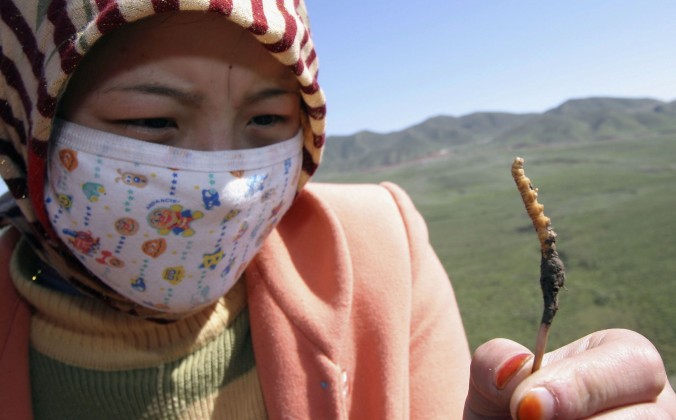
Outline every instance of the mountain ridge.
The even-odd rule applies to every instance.
[[[524,147],[625,139],[640,139],[650,135],[676,134],[676,101],[669,102],[648,98],[591,97],[570,99],[541,113],[476,112],[461,116],[437,115],[404,129],[387,133],[378,133],[366,130],[351,135],[331,136],[327,138],[322,170],[329,172],[350,170],[360,171],[410,163],[445,154],[454,149],[479,145],[492,145],[517,149]]]

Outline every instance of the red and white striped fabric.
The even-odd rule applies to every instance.
[[[114,306],[129,313],[141,311],[91,277],[63,251],[62,245],[49,235],[50,227],[43,204],[43,186],[46,174],[47,147],[59,97],[81,59],[100,37],[121,26],[154,14],[173,11],[202,11],[216,13],[248,30],[282,63],[288,66],[300,83],[305,112],[303,116],[304,140],[303,172],[297,188],[301,189],[315,171],[319,163],[325,136],[325,98],[317,82],[318,63],[310,32],[304,0],[0,0],[0,172],[18,206],[18,210],[6,212],[2,225],[8,221],[20,228],[25,236],[31,240],[45,263],[55,268],[79,289],[108,301]]]

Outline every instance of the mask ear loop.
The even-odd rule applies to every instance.
[[[50,174],[52,169],[53,162],[56,146],[55,139],[60,131],[61,123],[59,119],[55,118],[52,121],[52,127],[48,143],[47,141],[46,161],[44,165],[45,170],[44,181],[40,193],[42,197],[41,204],[39,211],[44,213],[45,221],[42,225],[43,225],[50,240],[52,245],[59,250],[60,253],[67,252],[67,249],[63,243],[59,238],[51,222],[49,214],[47,212],[45,204],[46,203],[45,190],[52,187]],[[73,161],[77,166],[77,160]]]
[[[25,237],[27,242],[23,244],[19,244],[20,247],[30,247],[32,250],[23,250],[23,255],[32,262],[30,265],[35,267],[33,274],[27,277],[33,282],[53,290],[73,296],[84,296],[76,287],[68,282],[59,274],[57,270],[36,254],[35,250],[43,249],[46,255],[53,253],[63,256],[72,254],[58,236],[55,229],[52,224],[48,212],[43,204],[47,224],[43,226],[48,237],[48,246],[54,249],[47,249],[42,246],[34,244],[29,235]],[[45,197],[45,189],[50,187],[51,177],[49,176],[53,162],[53,155],[56,149],[54,138],[54,132],[58,133],[59,123],[56,121],[53,125],[52,132],[47,146],[45,167],[46,173],[42,187],[42,196]]]

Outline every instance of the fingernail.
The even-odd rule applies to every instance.
[[[509,381],[532,356],[530,353],[525,353],[523,354],[519,354],[512,357],[505,362],[497,369],[495,377],[495,383],[497,388],[501,390],[506,386]]]
[[[519,403],[517,417],[520,420],[545,420],[554,418],[555,408],[555,401],[551,393],[546,389],[542,387],[538,387],[528,392]]]

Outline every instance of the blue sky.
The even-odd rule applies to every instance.
[[[442,0],[411,1],[393,0],[351,0],[331,1],[307,0],[320,62],[320,81],[329,99],[328,134],[349,134],[364,129],[385,132],[401,129],[438,114],[462,115],[476,111],[540,112],[553,107],[570,98],[595,96],[650,97],[665,100],[676,100],[676,25],[672,24],[676,13],[676,3],[672,0],[560,0],[556,1]]]
[[[554,107],[567,99],[594,96],[651,97],[664,100],[676,100],[676,24],[676,1],[670,0],[422,0],[306,0],[311,17],[313,34],[320,61],[320,82],[328,97],[328,135],[349,134],[366,129],[379,132],[396,131],[440,114],[460,116],[477,111],[538,112]],[[0,194],[6,189],[0,182]]]

